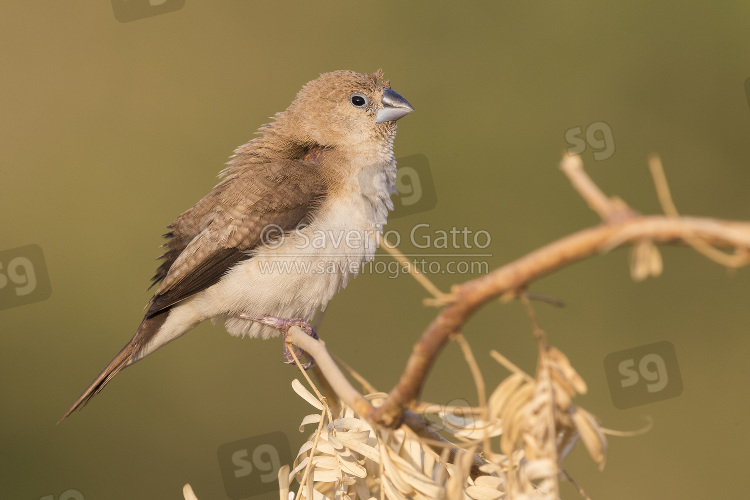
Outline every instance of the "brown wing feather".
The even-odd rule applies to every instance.
[[[270,225],[278,226],[285,231],[291,231],[301,223],[307,222],[326,192],[323,180],[313,162],[286,160],[248,166],[234,171],[208,195],[192,208],[183,214],[170,226],[169,241],[166,245],[165,259],[152,280],[160,285],[151,301],[146,317],[151,317],[159,312],[216,283],[228,270],[239,262],[250,257],[250,251],[262,243],[263,229]]]

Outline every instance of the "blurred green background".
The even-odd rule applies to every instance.
[[[415,224],[488,231],[492,238],[485,260],[492,269],[573,231],[599,223],[557,168],[568,129],[604,121],[612,132],[613,154],[597,161],[590,147],[582,155],[588,172],[606,193],[618,195],[646,214],[660,211],[645,161],[649,152],[661,153],[678,208],[686,214],[750,220],[750,111],[743,84],[750,75],[750,4],[746,2],[511,1],[472,3],[189,1],[180,10],[128,22],[117,21],[109,2],[4,2],[0,7],[0,251],[37,243],[44,252],[52,288],[50,299],[0,311],[0,498],[58,500],[67,489],[84,499],[181,498],[182,484],[190,482],[201,500],[227,498],[217,454],[220,445],[279,431],[287,435],[294,454],[304,437],[296,428],[311,408],[289,389],[298,372],[280,363],[281,342],[232,338],[218,325],[206,324],[122,374],[82,412],[55,426],[63,412],[130,337],[141,319],[165,226],[209,191],[228,156],[274,113],[284,109],[304,83],[331,69],[384,70],[392,85],[418,110],[399,122],[396,156],[426,155],[436,191],[436,209],[394,219],[388,226],[406,236]],[[733,498],[743,496],[750,434],[745,423],[750,405],[748,270],[730,273],[689,249],[665,248],[662,277],[634,284],[623,250],[574,265],[536,283],[531,290],[564,299],[566,309],[536,305],[541,325],[587,381],[590,393],[576,400],[611,428],[633,431],[653,417],[654,429],[638,438],[611,438],[607,467],[600,473],[581,447],[566,462],[569,471],[594,499]],[[385,391],[395,383],[414,342],[436,312],[420,304],[426,293],[410,276],[361,275],[331,302],[319,332],[330,348]],[[603,362],[609,353],[666,340],[675,346],[684,389],[681,396],[623,410],[612,405]],[[494,347],[528,371],[534,370],[535,348],[521,304],[491,303],[464,330],[492,387],[506,374],[486,353]],[[449,345],[431,374],[423,397],[444,404],[460,399],[477,402],[470,376],[456,345]],[[473,276],[432,275],[442,289]],[[565,485],[563,497],[578,498],[572,486]]]

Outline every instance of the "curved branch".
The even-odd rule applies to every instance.
[[[454,301],[443,308],[417,342],[397,385],[393,388],[383,405],[370,411],[367,418],[388,427],[397,427],[401,422],[404,409],[413,403],[419,395],[427,374],[438,354],[453,333],[457,332],[474,312],[482,305],[504,293],[517,291],[526,287],[532,282],[554,271],[595,254],[608,251],[617,246],[637,243],[648,240],[657,242],[688,244],[688,240],[700,239],[716,246],[732,247],[746,252],[750,251],[750,223],[690,217],[642,216],[631,215],[628,219],[615,223],[608,223],[580,231],[543,247],[486,275],[453,287],[451,291]]]
[[[312,356],[320,370],[324,375],[327,382],[346,405],[351,408],[360,415],[367,415],[372,409],[371,405],[349,382],[339,368],[326,348],[324,341],[315,339],[306,334],[299,326],[293,326],[288,330],[286,341],[299,347]]]

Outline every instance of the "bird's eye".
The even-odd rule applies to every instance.
[[[368,103],[368,98],[363,94],[359,93],[355,93],[350,96],[350,103],[356,107],[361,108],[365,107]]]

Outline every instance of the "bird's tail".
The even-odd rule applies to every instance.
[[[76,410],[86,405],[88,401],[101,391],[104,387],[121,369],[125,367],[132,356],[134,351],[133,345],[129,343],[122,349],[73,404],[67,411],[60,420],[61,421],[68,417]]]
[[[100,392],[113,377],[121,370],[131,363],[138,360],[137,355],[146,342],[162,325],[166,319],[168,311],[162,313],[150,318],[144,318],[135,335],[127,345],[123,347],[107,366],[96,378],[67,411],[63,416],[58,423],[65,419],[78,409],[86,405],[90,399]]]

